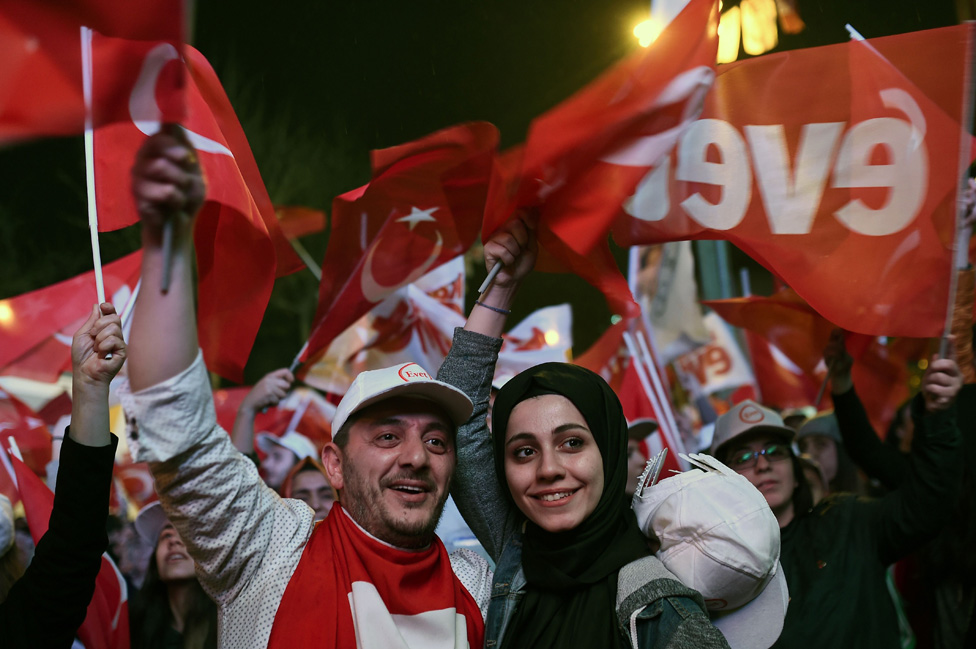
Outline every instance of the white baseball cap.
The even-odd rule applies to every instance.
[[[170,522],[162,508],[160,503],[157,501],[144,506],[138,513],[134,523],[136,529],[140,536],[148,543],[154,546],[157,542],[159,535],[165,526]]]
[[[795,435],[795,431],[785,425],[781,416],[773,410],[766,408],[751,400],[744,400],[718,418],[715,424],[714,434],[709,450],[710,454],[717,455],[720,448],[733,439],[747,433],[767,433],[783,437],[787,443],[791,443]]]
[[[318,451],[314,443],[307,437],[295,431],[288,431],[283,435],[279,436],[266,432],[261,432],[256,435],[256,443],[259,449],[267,455],[274,445],[283,447],[294,453],[299,460],[309,457],[318,458]]]
[[[652,530],[661,542],[657,557],[681,582],[702,594],[714,625],[721,630],[732,649],[764,649],[772,645],[781,633],[789,600],[786,581],[780,562],[780,530],[776,519],[762,494],[745,478],[710,456],[693,453],[688,459],[702,470],[693,469],[644,488],[634,499],[634,509],[642,530],[648,536]]]
[[[464,392],[446,383],[435,380],[426,370],[416,363],[411,362],[377,370],[363,371],[357,376],[339,404],[332,422],[332,428],[335,435],[339,432],[351,415],[380,401],[393,397],[407,396],[425,398],[438,404],[445,410],[455,425],[461,425],[469,419],[474,405]]]

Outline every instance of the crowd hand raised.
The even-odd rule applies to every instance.
[[[536,229],[538,218],[537,213],[525,211],[511,219],[494,233],[484,245],[485,267],[490,270],[497,263],[503,264],[488,291],[493,287],[500,289],[515,289],[534,267],[537,253]]]
[[[962,386],[963,378],[955,359],[955,339],[950,335],[946,358],[939,358],[934,354],[922,378],[921,387],[926,410],[930,412],[940,411],[949,408]]]
[[[196,153],[180,127],[168,124],[158,133],[149,137],[138,151],[132,171],[132,191],[143,226],[144,241],[161,245],[163,224],[168,220],[172,220],[175,236],[186,236],[190,231],[190,226],[205,197],[205,185]]]
[[[282,368],[269,373],[256,383],[246,396],[242,405],[255,412],[277,405],[287,394],[295,380],[294,376],[288,368]]]
[[[828,368],[831,382],[831,390],[833,394],[842,394],[850,390],[853,385],[851,373],[854,359],[847,352],[844,337],[844,330],[835,327],[832,332],[823,353],[825,363]]]
[[[112,304],[104,303],[94,306],[88,319],[74,335],[71,348],[73,371],[73,377],[76,387],[82,387],[86,385],[107,387],[121,368],[125,360],[127,349],[122,333],[121,320]]]

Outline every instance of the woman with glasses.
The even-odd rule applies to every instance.
[[[855,647],[862,649],[899,647],[898,621],[885,580],[887,566],[936,534],[949,518],[961,478],[960,439],[955,420],[954,398],[962,383],[957,365],[953,360],[937,359],[930,364],[912,408],[917,434],[922,436],[913,456],[912,469],[900,488],[881,499],[870,500],[847,493],[832,494],[815,505],[800,462],[791,447],[795,431],[786,427],[778,414],[751,401],[742,402],[718,419],[710,453],[749,480],[764,496],[781,528],[781,562],[789,589],[790,600],[782,633],[774,647]]]

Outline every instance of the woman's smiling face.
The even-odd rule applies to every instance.
[[[576,528],[594,511],[601,498],[604,487],[603,461],[600,451],[584,417],[568,398],[558,395],[549,394],[527,399],[517,404],[510,415],[506,432],[504,455],[505,474],[509,489],[518,508],[534,523],[548,532],[563,532]]]

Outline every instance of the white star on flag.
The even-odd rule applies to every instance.
[[[439,209],[438,207],[433,207],[426,210],[421,210],[413,205],[409,214],[396,220],[399,222],[404,222],[409,224],[409,229],[412,231],[417,224],[421,222],[436,222],[436,218],[432,217],[432,213]]]

